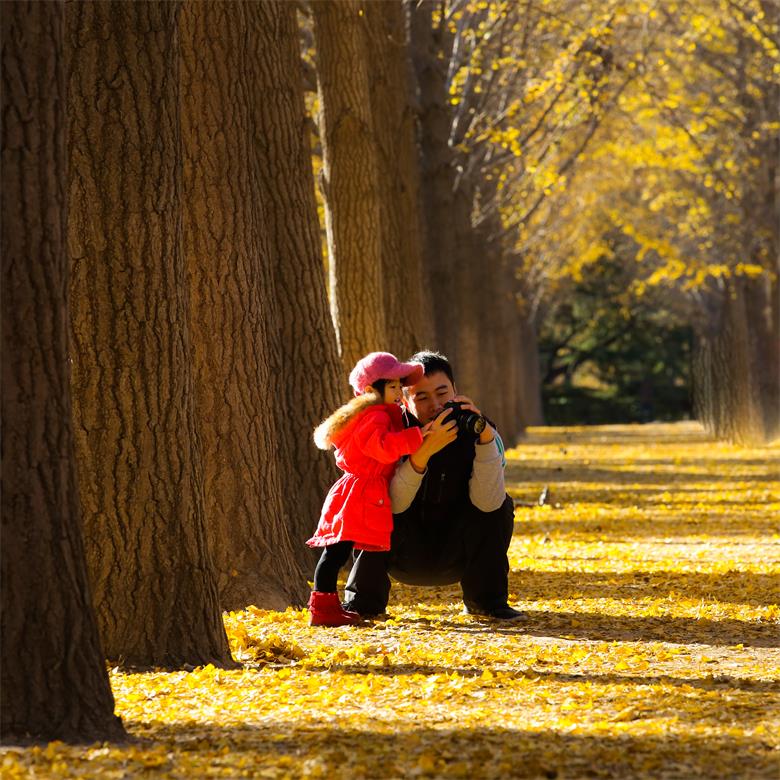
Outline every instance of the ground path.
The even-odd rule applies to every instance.
[[[510,552],[512,602],[528,613],[521,626],[477,621],[461,615],[457,589],[394,588],[388,621],[363,628],[313,629],[302,611],[275,613],[252,609],[226,617],[231,640],[246,669],[230,673],[207,668],[188,673],[130,675],[111,673],[117,706],[130,732],[143,740],[128,747],[69,748],[64,746],[3,751],[3,777],[242,777],[405,778],[409,777],[670,778],[780,778],[780,446],[746,449],[711,442],[694,423],[662,425],[537,429],[509,455],[508,485],[517,505],[515,534]]]

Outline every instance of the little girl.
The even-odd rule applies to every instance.
[[[337,465],[345,473],[331,488],[324,503],[316,532],[307,542],[308,546],[324,548],[314,573],[314,587],[309,601],[310,625],[340,626],[360,622],[359,614],[343,610],[337,592],[337,576],[353,549],[376,551],[389,550],[393,524],[388,485],[399,457],[415,453],[424,439],[419,428],[404,428],[401,415],[402,386],[414,384],[423,376],[423,366],[416,363],[401,363],[389,352],[373,352],[362,358],[350,373],[349,381],[357,397],[338,409],[314,430],[314,441],[321,450],[334,446]]]

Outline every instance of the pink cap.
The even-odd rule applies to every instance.
[[[368,386],[380,379],[401,379],[403,385],[413,385],[422,378],[424,372],[422,364],[413,362],[405,363],[399,362],[395,356],[386,352],[372,352],[359,360],[351,372],[349,378],[349,382],[357,394],[363,393]]]

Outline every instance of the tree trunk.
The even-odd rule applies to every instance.
[[[445,25],[433,28],[433,2],[422,2],[410,7],[413,60],[419,89],[420,107],[420,141],[422,177],[422,196],[426,241],[425,254],[430,280],[429,305],[432,309],[438,346],[452,362],[456,376],[457,389],[482,404],[480,393],[483,386],[482,364],[484,360],[481,325],[486,306],[493,305],[480,294],[491,281],[484,277],[485,267],[480,261],[484,251],[472,227],[471,217],[475,190],[467,180],[456,183],[455,155],[449,145],[451,118],[446,72],[451,46]]]
[[[302,561],[310,565],[317,554],[302,544],[314,531],[327,490],[338,476],[332,454],[316,450],[312,438],[313,429],[348,396],[347,384],[338,355],[335,330],[329,313],[313,179],[309,127],[306,119],[295,4],[283,1],[256,3],[258,49],[263,52],[258,73],[254,143],[259,160],[256,197],[263,202],[277,305],[276,336],[279,340],[273,374],[275,403],[267,409],[266,415],[276,415],[283,432],[278,442],[278,459],[281,466],[287,520],[293,540],[300,545]]]
[[[425,264],[430,284],[427,304],[432,313],[437,348],[449,357],[457,370],[458,360],[456,333],[457,318],[453,305],[455,290],[453,261],[457,252],[454,229],[454,158],[448,142],[451,123],[446,82],[446,61],[437,56],[445,48],[439,38],[447,33],[433,28],[433,3],[424,2],[409,4],[412,61],[419,94],[419,139],[421,166],[421,197],[425,239],[424,250]]]
[[[178,667],[184,664],[231,664],[206,537],[201,450],[194,419],[187,284],[181,237],[181,134],[179,111],[177,24],[180,6],[175,2],[113,3],[71,3],[67,11],[71,64],[69,91],[70,217],[68,235],[72,264],[73,392],[87,556],[101,634],[108,658],[136,666]]]
[[[508,442],[514,442],[519,432],[516,410],[517,389],[516,385],[518,352],[516,348],[517,331],[519,324],[515,293],[517,282],[503,250],[501,216],[494,210],[484,212],[481,205],[495,200],[496,192],[495,180],[472,182],[478,194],[474,204],[479,223],[473,229],[470,222],[464,227],[462,245],[471,247],[471,255],[464,259],[461,272],[465,282],[458,285],[460,300],[457,311],[468,317],[474,335],[465,362],[466,369],[472,372],[475,393],[481,407],[497,424],[502,436]],[[480,167],[476,165],[473,177],[481,176]]]
[[[410,100],[411,90],[404,12],[401,0],[389,0],[388,2],[368,3],[365,8],[371,55],[369,59],[369,82],[372,114],[379,152],[379,172],[382,269],[388,350],[404,358],[433,341],[433,325],[431,309],[428,304],[429,285],[424,273],[423,242],[420,195],[419,155],[416,140],[415,118]]]
[[[751,374],[754,378],[758,400],[760,405],[762,429],[760,441],[766,443],[774,440],[780,436],[780,327],[778,327],[778,311],[780,304],[778,297],[777,275],[780,271],[780,267],[760,279],[744,281],[745,309],[750,337]]]
[[[114,703],[103,658],[86,573],[76,481],[68,365],[68,266],[66,254],[64,71],[63,47],[64,6],[57,2],[7,2],[2,4],[2,161],[3,179],[2,218],[2,523],[0,624],[2,633],[0,729],[4,743],[31,739],[77,741],[120,739],[125,735],[120,719],[113,715]]]
[[[728,284],[716,318],[707,324],[707,328],[697,334],[693,364],[694,386],[694,406],[697,417],[714,436],[738,443],[755,444],[764,440],[763,415],[759,390],[754,371],[751,338],[745,304],[743,285],[739,280],[731,280]]]
[[[780,300],[778,282],[780,271],[780,137],[764,129],[780,122],[780,84],[767,72],[759,96],[749,89],[746,74],[742,70],[736,84],[745,118],[744,134],[752,155],[766,163],[747,174],[742,184],[741,205],[743,217],[740,247],[753,264],[763,266],[764,274],[758,279],[734,278],[728,280],[717,314],[698,336],[694,364],[694,401],[698,416],[714,435],[734,442],[753,444],[771,441],[780,435]],[[763,3],[769,29],[780,20],[780,8],[775,4]]]
[[[745,283],[746,309],[753,337],[754,366],[763,413],[764,441],[771,441],[780,437],[780,134],[776,131],[780,123],[780,81],[775,77],[764,85],[761,107],[757,124],[759,128],[775,127],[775,132],[765,132],[758,149],[758,156],[766,163],[756,171],[756,181],[753,192],[745,209],[746,221],[761,219],[760,229],[752,228],[750,239],[762,235],[764,247],[755,259],[765,267],[764,278]],[[776,32],[780,23],[780,5],[762,0],[761,5],[768,23]]]
[[[544,425],[544,421],[541,390],[542,381],[539,360],[538,338],[535,325],[529,318],[527,314],[521,311],[519,317],[518,341],[519,345],[519,359],[516,369],[518,373],[517,385],[518,391],[517,401],[518,407],[517,413],[522,428]]]
[[[344,369],[349,372],[360,357],[371,351],[385,349],[387,333],[385,320],[381,242],[378,149],[372,122],[368,74],[368,54],[363,4],[357,0],[316,0],[312,5],[315,27],[318,89],[320,104],[320,133],[323,149],[323,187],[326,203],[326,226],[328,240],[331,308]]]
[[[275,412],[274,378],[279,362],[278,316],[271,259],[278,236],[269,235],[266,198],[260,197],[267,170],[276,171],[284,151],[273,135],[267,136],[256,127],[256,104],[264,111],[263,98],[268,87],[265,60],[279,57],[280,40],[262,40],[267,33],[262,6],[254,2],[223,3],[210,1],[185,3],[181,17],[184,243],[190,285],[193,359],[197,416],[203,445],[204,479],[209,534],[214,555],[222,609],[239,609],[251,604],[280,609],[305,598],[306,578],[300,566],[300,549],[293,546],[285,509],[285,464],[279,458],[278,444],[289,434],[287,418]],[[288,230],[296,232],[299,214],[292,210],[287,216]],[[287,116],[272,116],[273,123],[287,121]]]

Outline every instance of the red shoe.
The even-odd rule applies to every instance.
[[[308,602],[310,612],[309,625],[316,626],[328,626],[332,627],[357,624],[363,621],[358,613],[345,610],[342,605],[336,592],[329,593],[313,591]]]

